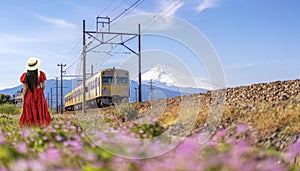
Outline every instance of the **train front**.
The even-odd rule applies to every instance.
[[[103,70],[100,75],[101,75],[101,87],[102,105],[110,105],[111,103],[116,104],[116,103],[120,103],[124,100],[128,100],[128,99],[130,95],[130,83],[129,72],[126,70],[112,68],[114,69],[111,69]]]

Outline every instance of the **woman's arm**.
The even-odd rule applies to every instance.
[[[46,86],[45,80],[43,83],[42,81],[42,86],[43,92]]]
[[[24,102],[25,95],[27,91],[27,85],[25,84],[23,84],[22,95],[22,99]]]

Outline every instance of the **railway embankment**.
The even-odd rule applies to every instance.
[[[134,103],[130,105],[142,115],[154,115],[158,118],[158,122],[166,128],[181,126],[175,131],[186,131],[184,124],[194,123],[193,128],[189,135],[200,132],[207,122],[207,116],[212,116],[211,112],[216,110],[214,104],[216,102],[223,106],[222,110],[222,114],[218,116],[220,120],[217,124],[217,129],[233,130],[226,134],[227,138],[246,139],[257,146],[273,147],[278,149],[282,149],[294,142],[300,137],[300,79],[295,80],[280,81],[228,88],[220,90],[210,91],[204,93],[166,99],[161,99],[154,101],[150,101],[139,103]],[[187,122],[183,121],[179,122],[180,118],[187,110],[197,115],[196,122]],[[241,126],[247,132],[241,135],[236,132]],[[224,98],[221,101],[216,98]],[[219,93],[223,96],[214,95]]]

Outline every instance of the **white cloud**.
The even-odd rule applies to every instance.
[[[23,48],[25,46],[28,44],[35,42],[39,41],[38,40],[31,37],[30,38],[22,36],[15,35],[4,33],[0,33],[0,55],[13,55],[23,55],[28,53],[27,49]]]
[[[46,17],[38,15],[37,16],[37,17],[47,22],[59,27],[66,28],[77,29],[77,26],[73,24],[62,19],[58,19],[54,18]]]
[[[172,2],[164,1],[158,1],[160,2],[159,4],[161,10],[162,8],[162,11],[160,13],[164,15],[175,16],[176,12],[182,7],[183,7],[184,3],[183,0],[179,0],[175,1],[170,1]]]
[[[246,68],[253,67],[259,64],[255,63],[245,63],[243,64],[236,64],[231,66],[231,68]]]
[[[259,66],[268,65],[272,65],[277,64],[280,62],[277,60],[265,60],[267,61],[253,62],[239,64],[235,64],[230,66],[230,68],[249,68]]]
[[[218,6],[219,0],[203,0],[203,1],[199,6],[198,5],[196,9],[198,14],[199,13],[200,13],[205,10],[209,8],[214,8]]]
[[[185,5],[184,0],[155,0],[154,2],[153,0],[154,6],[154,10],[152,7],[151,11],[137,8],[133,9],[132,14],[131,16],[125,18],[120,20],[112,25],[114,30],[117,31],[127,30],[131,30],[135,33],[137,24],[135,23],[140,23],[142,26],[142,31],[149,30],[149,31],[160,30],[168,30],[172,28],[173,29],[176,27],[174,22],[174,18],[177,12]],[[118,29],[122,29],[123,30],[118,30]]]
[[[143,10],[138,8],[134,8],[131,13],[134,15],[144,14],[151,13],[158,13],[162,15],[175,16],[176,12],[181,8],[182,8],[184,4],[184,0],[156,0],[155,2],[156,4],[154,10],[153,7],[150,11],[148,10]]]
[[[18,43],[22,43],[35,42],[36,40],[31,38],[23,37],[10,34],[4,33],[0,33],[0,39],[2,43],[2,40],[4,44],[12,43],[13,44]]]
[[[148,15],[146,23],[144,24],[146,29],[147,28],[150,27],[151,30],[167,30],[171,28],[174,29],[175,25],[174,20],[174,18],[178,10],[182,8],[184,5],[184,1],[182,0],[177,0],[173,1],[169,0],[161,0],[156,2],[158,2],[157,8],[159,13],[155,14],[155,13]]]

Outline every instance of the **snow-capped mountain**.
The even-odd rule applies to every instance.
[[[154,67],[150,69],[143,73],[142,74],[142,81],[144,84],[148,84],[153,81],[154,85],[154,86],[166,88],[174,90],[174,88],[179,89],[177,88],[184,89],[196,89],[207,90],[211,90],[212,88],[211,84],[209,82],[202,78],[194,78],[191,74],[187,72],[183,72],[179,69],[175,69],[167,65],[159,64]]]
[[[164,83],[168,86],[178,86],[178,82],[177,84],[176,81],[174,77],[174,73],[176,73],[170,67],[166,65],[158,64],[153,68],[146,72],[142,74],[142,79],[144,83],[148,82],[152,80],[153,82],[157,82]]]

